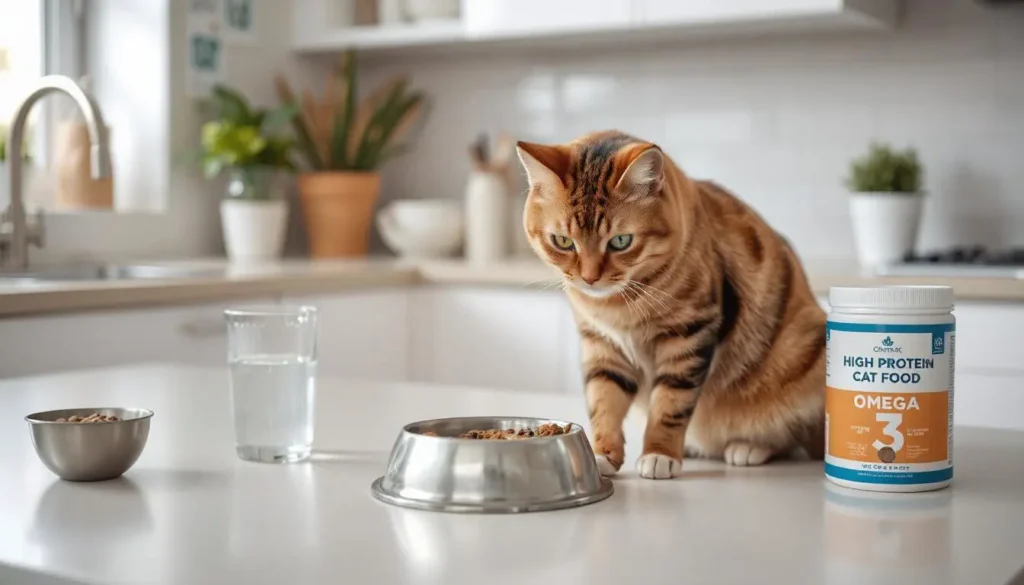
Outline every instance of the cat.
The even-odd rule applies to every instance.
[[[758,465],[796,452],[820,460],[824,451],[825,315],[810,289],[802,264],[790,245],[750,207],[715,183],[690,179],[657,145],[614,130],[587,134],[568,143],[556,145],[517,142],[517,151],[530,183],[523,223],[530,245],[540,258],[563,272],[565,288],[579,332],[592,444],[602,475],[616,475],[625,460],[623,422],[634,402],[648,411],[642,453],[636,465],[643,478],[664,479],[679,475],[684,455],[724,460],[733,465]]]

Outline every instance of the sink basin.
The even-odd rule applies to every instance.
[[[26,272],[0,273],[0,284],[27,284],[43,282],[78,281],[105,281],[124,280],[197,278],[219,274],[219,270],[139,264],[69,264],[37,267]]]

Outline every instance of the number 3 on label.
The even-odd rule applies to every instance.
[[[873,446],[877,451],[887,446],[895,452],[899,452],[904,444],[904,435],[897,429],[902,421],[902,413],[876,413],[876,421],[887,423],[882,430],[883,434],[892,438],[891,444],[886,444],[878,440],[874,441]]]

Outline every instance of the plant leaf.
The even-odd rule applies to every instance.
[[[370,168],[376,168],[381,165],[380,154],[389,143],[396,129],[404,117],[423,100],[423,94],[416,92],[398,100],[392,104],[381,121],[379,136],[371,147],[369,159]]]
[[[392,116],[395,105],[399,102],[407,84],[407,80],[401,80],[393,86],[387,97],[374,113],[364,132],[354,167],[360,170],[370,170],[377,167],[374,158],[377,151],[376,146],[384,135],[386,121]]]
[[[349,49],[345,54],[342,72],[344,83],[344,101],[341,105],[341,115],[335,110],[334,125],[332,137],[332,168],[339,169],[350,167],[348,151],[349,134],[355,117],[357,94],[357,68],[355,52]]]
[[[253,114],[246,100],[242,94],[226,86],[218,84],[214,86],[212,92],[218,108],[218,117],[235,124],[245,124],[252,123]]]
[[[396,77],[379,86],[361,101],[357,110],[354,126],[350,129],[348,147],[351,159],[355,160],[359,158],[359,149],[362,139],[373,116],[397,84],[406,82],[402,77]]]
[[[281,130],[296,116],[298,112],[298,108],[294,105],[288,104],[279,107],[266,113],[263,118],[261,126],[261,132],[266,135],[275,134]]]

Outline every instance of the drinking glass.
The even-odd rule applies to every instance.
[[[314,307],[267,306],[225,310],[231,395],[237,455],[245,461],[283,463],[299,461],[309,456],[314,436],[314,412],[317,353],[317,313]]]

